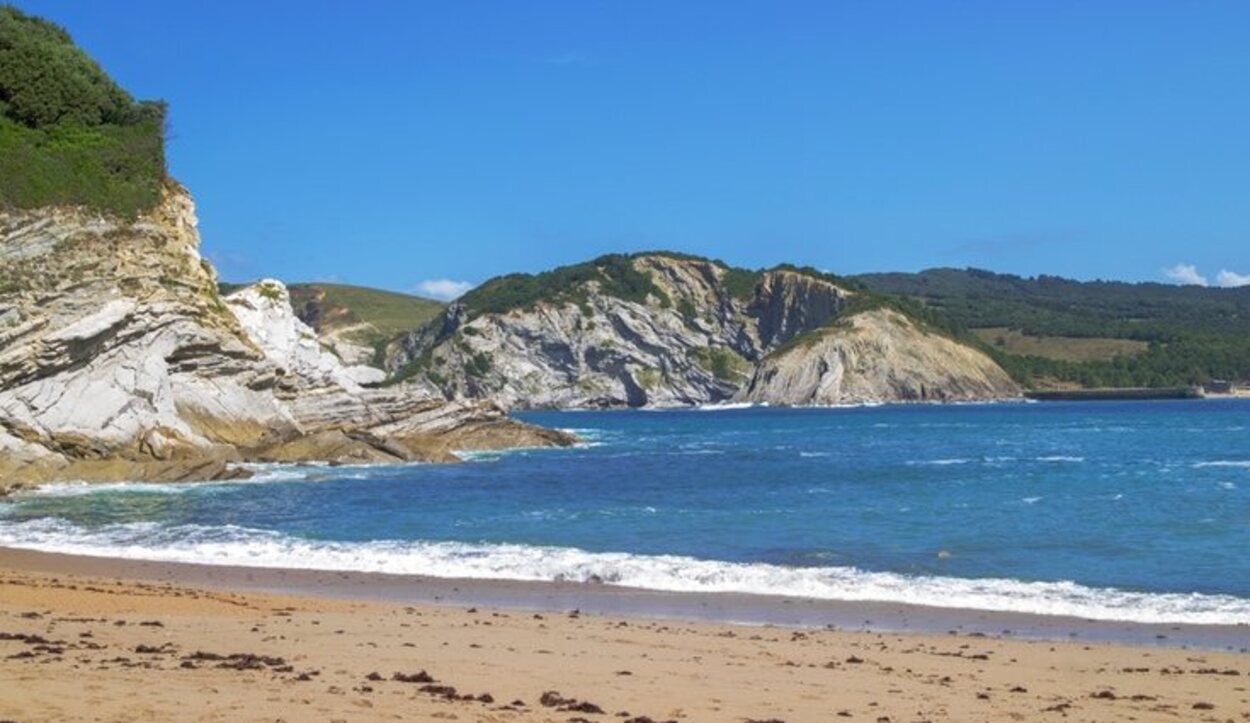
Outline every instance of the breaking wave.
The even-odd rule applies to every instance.
[[[1071,582],[1031,582],[1008,579],[970,579],[863,571],[852,567],[791,567],[760,563],[732,563],[673,555],[653,556],[512,544],[475,544],[456,542],[388,541],[348,542],[309,540],[240,526],[164,525],[150,522],[81,527],[58,518],[41,518],[25,521],[0,521],[0,545],[61,553],[189,563],[420,575],[436,577],[540,581],[583,581],[673,592],[750,593],[851,601],[876,601],[1149,623],[1250,624],[1250,600],[1224,595],[1149,593],[1086,586]]]

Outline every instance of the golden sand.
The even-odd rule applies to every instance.
[[[365,721],[378,720],[543,721],[890,721],[1250,721],[1250,656],[1169,648],[1005,640],[972,635],[907,635],[817,631],[431,605],[414,606],[200,589],[179,583],[160,583],[15,568],[0,552],[0,720],[22,721]]]

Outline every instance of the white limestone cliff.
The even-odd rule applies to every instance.
[[[239,292],[229,304],[219,297],[214,269],[199,256],[194,205],[186,191],[170,183],[157,207],[131,220],[75,207],[0,212],[0,488],[53,479],[199,479],[240,474],[234,463],[246,460],[385,461],[450,458],[454,448],[569,443],[568,436],[509,421],[502,408],[487,400],[448,402],[408,385],[367,389],[378,374],[341,365],[293,316],[283,288],[270,283]]]

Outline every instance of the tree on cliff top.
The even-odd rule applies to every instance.
[[[110,78],[93,59],[75,45],[64,29],[7,5],[0,7],[0,208],[29,208],[47,205],[79,205],[129,215],[154,205],[166,173],[163,140],[165,105],[161,102],[137,102]]]

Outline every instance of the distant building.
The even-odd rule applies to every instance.
[[[1211,380],[1204,387],[1206,392],[1214,394],[1232,394],[1236,385],[1233,382],[1225,380]]]

